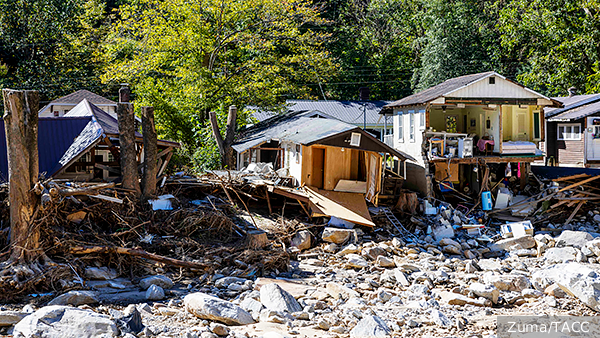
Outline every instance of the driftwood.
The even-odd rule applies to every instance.
[[[144,147],[144,159],[143,168],[144,166],[142,181],[142,191],[145,199],[156,195],[157,176],[157,133],[155,128],[154,115],[154,107],[142,107],[142,123]]]
[[[90,186],[79,188],[66,188],[58,190],[58,194],[62,196],[90,195],[97,194],[98,190],[110,188],[114,187],[115,183],[111,182],[109,183],[103,183],[92,186]]]
[[[117,247],[101,246],[75,246],[70,249],[70,253],[76,255],[111,253],[122,254],[144,258],[169,265],[184,268],[208,270],[210,266],[200,263],[179,260],[155,254],[149,253],[141,249]]]

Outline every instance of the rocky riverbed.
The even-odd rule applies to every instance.
[[[83,289],[49,297],[50,301],[36,301],[34,305],[5,305],[0,313],[1,332],[16,337],[184,337],[188,338],[247,337],[496,337],[496,316],[529,315],[596,315],[600,308],[600,278],[597,262],[600,258],[600,239],[594,239],[595,234],[581,231],[564,231],[557,238],[546,234],[505,239],[494,243],[466,236],[436,241],[428,235],[412,242],[397,238],[389,239],[364,234],[359,230],[327,228],[319,234],[319,246],[306,242],[315,240],[310,233],[298,233],[292,241],[297,253],[287,272],[274,272],[268,277],[239,276],[239,269],[225,269],[196,278],[179,275],[155,275],[134,281],[117,277],[113,270],[103,267],[91,267],[86,270]]]

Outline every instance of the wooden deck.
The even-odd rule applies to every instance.
[[[535,155],[495,155],[483,156],[479,155],[481,156],[476,156],[464,158],[435,158],[428,161],[432,163],[442,162],[447,163],[450,159],[450,163],[467,164],[474,164],[479,163],[480,160],[486,163],[505,163],[524,162],[531,163],[535,161],[544,159],[542,155],[537,156]]]

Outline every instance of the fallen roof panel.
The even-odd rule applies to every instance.
[[[313,187],[308,186],[304,187],[309,199],[311,207],[315,215],[332,216],[354,223],[371,227],[375,226],[370,216],[364,194],[343,192],[329,191],[320,189]]]

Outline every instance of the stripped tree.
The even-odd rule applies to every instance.
[[[142,191],[145,199],[149,198],[155,195],[156,190],[157,178],[157,133],[155,128],[154,115],[154,107],[141,107],[142,115],[142,127],[144,147],[144,161],[142,183]]]
[[[122,179],[122,187],[134,191],[138,197],[140,194],[140,189],[137,166],[137,154],[135,138],[135,117],[132,103],[129,103],[130,92],[128,87],[124,86],[119,91],[119,102],[117,105],[117,113],[119,129],[120,155],[120,160]]]
[[[225,136],[224,140],[220,132],[215,112],[210,112],[210,119],[212,130],[218,146],[221,157],[221,162],[223,167],[231,170],[235,169],[236,158],[232,146],[235,138],[235,134],[237,127],[236,121],[237,119],[237,107],[233,105],[229,107]]]
[[[10,221],[11,226],[10,235],[10,241],[11,253],[8,260],[3,263],[2,282],[8,277],[12,277],[14,282],[17,286],[36,277],[41,277],[44,267],[48,263],[47,258],[40,246],[40,229],[34,222],[41,198],[34,192],[34,187],[38,179],[39,170],[38,159],[38,125],[39,93],[35,91],[20,91],[8,89],[3,89],[3,95],[5,112],[3,117],[6,135],[9,181]]]

